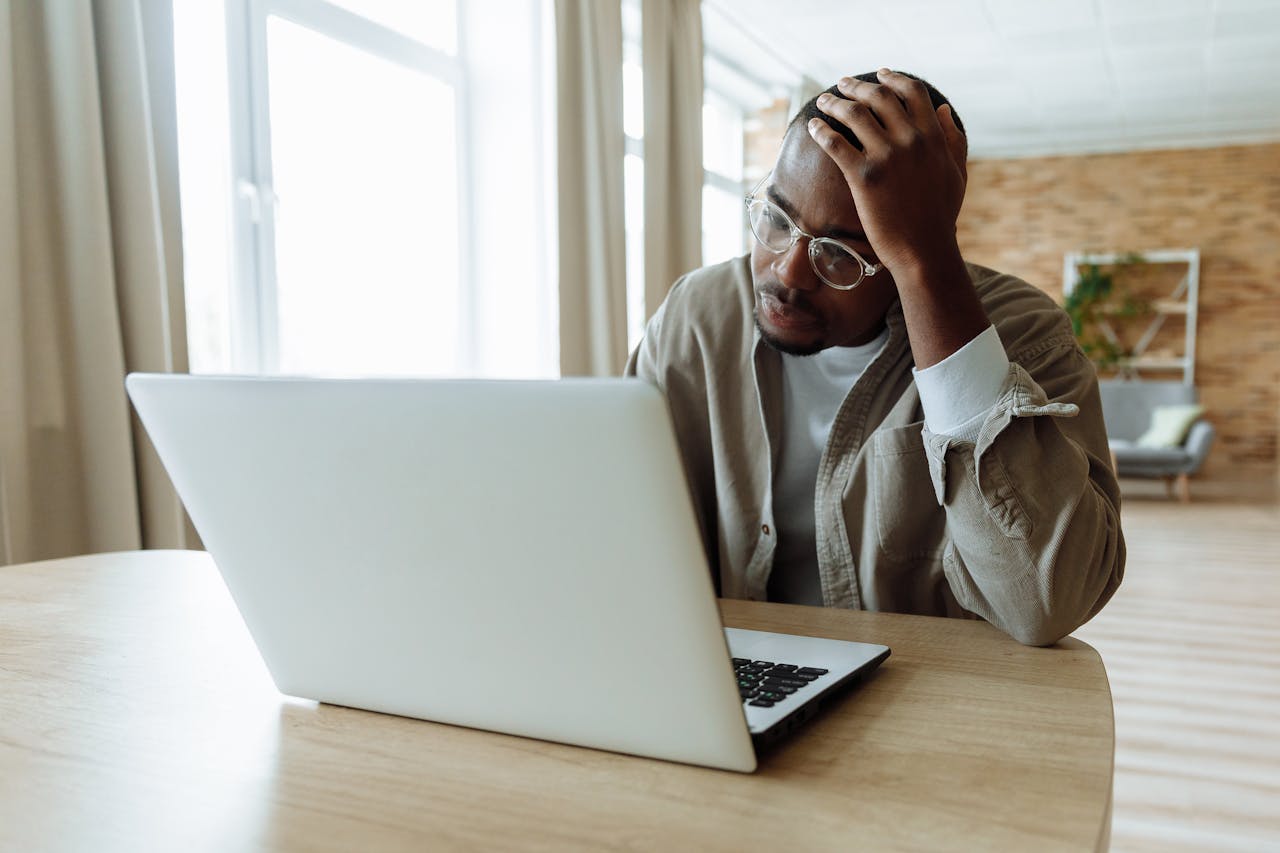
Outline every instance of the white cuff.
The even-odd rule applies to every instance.
[[[961,440],[976,441],[981,426],[990,410],[998,400],[1009,370],[1009,361],[995,327],[991,325],[969,342],[942,361],[925,369],[912,371],[919,392],[927,426],[930,432]]]

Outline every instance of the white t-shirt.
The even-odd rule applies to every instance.
[[[777,529],[777,543],[768,586],[768,600],[820,606],[823,602],[817,562],[815,504],[817,470],[838,409],[856,382],[889,340],[887,327],[876,340],[857,347],[831,347],[812,356],[783,355],[783,425],[777,466],[773,476],[774,523]],[[1010,365],[994,326],[989,327],[943,362],[913,373],[930,432],[973,441],[990,408],[997,402]]]
[[[831,347],[811,356],[782,355],[783,421],[781,427],[781,445],[773,478],[774,523],[777,529],[777,542],[768,587],[768,600],[821,606],[823,602],[818,572],[816,543],[815,502],[817,470],[837,411],[855,382],[888,342],[887,326],[875,340],[857,347]]]

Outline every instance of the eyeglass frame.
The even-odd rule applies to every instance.
[[[871,264],[858,252],[843,242],[834,238],[811,235],[799,227],[785,210],[766,197],[757,197],[760,189],[772,175],[771,171],[764,176],[744,199],[748,220],[748,227],[757,243],[772,254],[782,255],[790,251],[802,237],[809,239],[808,257],[812,269],[824,284],[839,291],[846,292],[854,289],[883,269],[883,263]],[[831,282],[820,270],[815,258],[814,245],[823,242],[833,244],[848,252],[861,265],[862,275],[857,281],[850,285],[842,285]],[[770,205],[780,213],[790,229],[790,241],[784,249],[776,250],[763,242],[751,224],[751,208],[756,203]]]

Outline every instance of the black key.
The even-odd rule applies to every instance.
[[[774,663],[768,661],[758,660],[753,662],[756,666],[767,667],[773,667]]]
[[[745,699],[753,697],[757,695],[759,691],[754,689],[748,689],[740,688],[740,696]]]
[[[797,675],[810,675],[815,677],[828,674],[829,670],[820,668],[803,667],[797,670]]]
[[[782,701],[787,698],[785,695],[766,691],[761,691],[757,698],[776,703]]]
[[[764,677],[797,678],[793,670],[785,670],[778,666],[776,666],[763,672]]]
[[[750,679],[739,679],[738,683],[740,688],[748,689],[752,689],[758,686],[758,680]]]
[[[789,695],[796,692],[797,688],[781,684],[777,682],[764,681],[762,684],[763,689],[773,692],[786,694]]]
[[[740,666],[745,665],[751,663],[750,659],[736,658],[732,658],[732,663],[736,666]]]
[[[780,672],[794,672],[798,669],[796,665],[778,663],[774,665],[773,670]]]
[[[789,678],[773,678],[767,677],[763,679],[762,683],[766,685],[772,685],[785,686],[794,688],[807,687],[808,681]]]
[[[774,702],[761,699],[755,699],[748,703],[749,705],[759,707],[773,707]]]

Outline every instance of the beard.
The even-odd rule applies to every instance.
[[[825,344],[820,340],[806,344],[792,344],[781,340],[767,331],[760,322],[758,309],[753,309],[753,316],[756,328],[765,344],[776,351],[787,355],[805,357],[814,355],[826,348]]]

